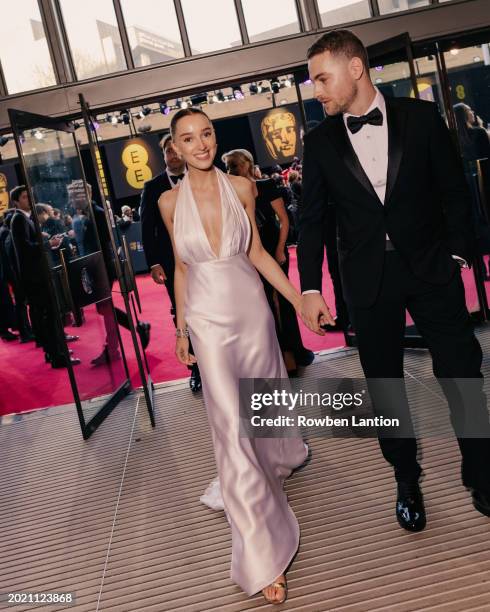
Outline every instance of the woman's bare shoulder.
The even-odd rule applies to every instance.
[[[239,196],[247,197],[254,193],[254,186],[253,182],[245,177],[240,176],[228,175],[229,179],[236,191]]]
[[[168,190],[162,193],[159,198],[158,203],[160,207],[163,211],[168,210],[173,210],[175,206],[179,191],[179,187]]]

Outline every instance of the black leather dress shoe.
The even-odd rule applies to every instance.
[[[197,365],[198,364],[194,364],[191,370],[191,374],[189,384],[191,391],[195,393],[202,389],[202,384],[199,369]]]
[[[62,358],[59,358],[50,360],[51,366],[54,369],[66,368],[68,366],[68,362],[66,359]],[[72,366],[75,366],[81,364],[81,359],[77,358],[70,357],[69,362]]]
[[[476,510],[485,516],[490,517],[490,493],[486,493],[478,490],[472,490],[472,498],[473,504]]]
[[[308,349],[304,348],[298,351],[294,351],[294,355],[296,363],[299,366],[306,367],[310,365],[314,361],[315,357],[314,352]]]
[[[408,531],[415,532],[423,530],[426,525],[426,518],[424,505],[421,491],[418,483],[408,482],[398,482],[398,493],[396,505],[396,517],[400,526]]]
[[[137,331],[140,337],[140,339],[143,349],[146,349],[148,345],[150,340],[150,336],[151,324],[147,322],[140,321],[137,325]]]

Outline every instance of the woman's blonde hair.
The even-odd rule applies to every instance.
[[[234,161],[248,164],[248,172],[251,177],[255,176],[254,175],[254,159],[252,155],[248,150],[242,149],[235,149],[223,154],[221,158],[222,162],[226,164],[229,159]]]

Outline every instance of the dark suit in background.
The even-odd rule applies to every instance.
[[[486,398],[482,390],[482,352],[466,308],[464,288],[459,267],[452,255],[457,255],[471,263],[474,243],[470,199],[461,164],[448,131],[434,104],[412,99],[386,98],[386,111],[388,130],[388,164],[386,193],[384,205],[379,199],[355,153],[341,115],[329,117],[305,136],[303,171],[303,203],[298,257],[302,291],[321,290],[324,226],[327,202],[330,198],[336,206],[339,240],[339,260],[344,294],[357,338],[360,359],[366,378],[391,378],[403,380],[403,340],[405,325],[405,308],[409,311],[418,329],[426,341],[432,356],[434,374],[440,378],[466,378],[478,381],[478,390],[471,402],[454,400],[444,385],[456,434],[462,430],[458,426],[466,417],[481,428],[480,432],[490,438]],[[467,487],[490,492],[490,441],[485,438],[474,439],[457,436],[463,458],[462,469],[463,482]],[[421,471],[417,458],[417,444],[414,437],[379,439],[384,457],[393,465],[397,481],[417,481]],[[406,420],[410,422],[408,404],[405,400],[400,406]],[[395,249],[387,251],[386,233]]]
[[[48,287],[49,280],[43,265],[43,254],[37,239],[36,229],[33,223],[24,212],[18,210],[12,218],[10,227],[17,265],[17,275],[20,280],[20,284],[29,305],[31,323],[36,340],[42,347],[46,355],[46,359],[55,367],[64,366],[66,359],[60,326],[56,319],[56,312]]]

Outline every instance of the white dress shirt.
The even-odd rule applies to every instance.
[[[376,87],[376,94],[371,104],[364,114],[367,114],[376,108],[380,110],[383,116],[383,122],[380,126],[368,124],[363,125],[357,133],[353,134],[347,127],[347,120],[350,114],[346,113],[342,116],[348,136],[359,161],[371,183],[381,202],[384,204],[385,198],[387,180],[388,160],[388,128],[386,114],[386,106],[384,97]]]

